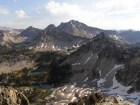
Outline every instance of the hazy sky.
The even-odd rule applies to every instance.
[[[77,20],[86,24],[90,26],[96,27],[104,29],[131,29],[140,30],[140,0],[52,0],[54,1],[48,0],[0,0],[0,26],[5,26],[13,28],[26,28],[29,26],[33,26],[38,28],[42,28],[42,29],[46,27],[50,24],[55,24],[56,26],[60,24],[62,22],[66,22],[73,19],[73,20]]]

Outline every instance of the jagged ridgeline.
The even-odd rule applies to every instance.
[[[0,32],[0,84],[7,86],[12,86],[16,88],[28,87],[28,90],[24,92],[30,102],[45,103],[47,102],[43,99],[47,96],[51,94],[53,90],[47,89],[53,87],[55,95],[56,93],[59,97],[59,88],[55,90],[54,88],[68,84],[72,85],[72,87],[60,88],[63,92],[68,94],[69,99],[73,100],[79,96],[68,92],[71,88],[74,92],[75,88],[80,94],[80,88],[76,89],[75,87],[82,87],[83,90],[88,87],[89,88],[95,88],[98,92],[101,91],[106,95],[119,94],[125,99],[132,101],[137,104],[140,99],[139,94],[140,96],[140,59],[139,36],[139,31],[135,32],[130,30],[123,31],[107,30],[99,29],[101,28],[91,27],[78,21],[70,20],[69,22],[61,23],[58,27],[52,24],[48,25],[45,29],[38,29],[31,26],[24,30],[18,30],[6,28],[2,28]],[[77,105],[82,102],[90,99],[90,96],[80,98],[81,101],[73,102],[68,102],[71,104]],[[59,98],[54,96],[47,100],[49,104],[54,100],[59,103],[57,99],[62,97],[65,99],[62,94]],[[116,97],[111,98],[116,102]],[[35,87],[40,89],[32,89]],[[87,94],[83,91],[83,95]],[[43,86],[46,89],[42,89]]]
[[[98,34],[102,32],[106,33],[108,35],[114,39],[118,42],[124,44],[128,44],[126,40],[125,42],[125,39],[121,37],[117,31],[113,30],[104,30],[99,28],[87,26],[87,25],[78,21],[72,20],[68,21],[70,22],[62,23],[56,27],[55,25],[51,24],[47,26],[44,30],[35,28],[31,26],[22,31],[20,30],[12,29],[8,29],[8,31],[6,31],[2,28],[4,30],[4,34],[2,38],[1,36],[2,42],[3,43],[9,43],[9,42],[15,45],[18,50],[22,50],[22,49],[26,48],[45,51],[52,50],[66,50],[74,46],[80,46],[88,42],[90,38],[94,37]]]

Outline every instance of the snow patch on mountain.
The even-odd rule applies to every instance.
[[[111,70],[110,71],[106,76],[107,76],[114,70],[123,66],[124,65],[115,65],[113,69]]]
[[[102,78],[103,79],[101,79],[97,81],[98,87],[101,87],[106,80]]]
[[[46,43],[45,48],[47,48],[47,44]]]
[[[88,76],[84,81],[85,83],[88,79]]]
[[[78,44],[83,41],[81,40],[78,42],[77,41]]]
[[[101,78],[101,69],[99,72]]]
[[[89,56],[87,60],[86,59],[85,64],[90,60],[93,55],[92,53],[91,56]]]
[[[116,40],[120,39],[119,38],[118,36],[114,35],[113,35]]]
[[[25,41],[27,38],[28,37],[24,37]]]
[[[43,42],[41,45],[41,49],[44,45],[44,44]]]
[[[126,86],[126,87],[122,85],[119,83],[118,82],[114,76],[113,81],[113,86],[109,88],[109,90],[107,94],[109,95],[112,94],[118,94],[123,97],[123,98],[135,103],[137,105],[138,105],[140,98],[140,92],[136,92],[129,94],[127,94],[127,91],[132,87],[130,86]]]
[[[108,95],[112,95],[117,94],[124,98],[125,99],[130,101],[137,105],[138,105],[140,98],[140,92],[136,92],[129,94],[126,92],[131,88],[133,87],[129,86],[124,86],[119,83],[118,82],[115,77],[115,74],[113,79],[112,82],[113,83],[111,87],[110,85],[110,88],[106,88],[103,86],[107,84],[105,83],[109,83],[106,81],[110,81],[106,78],[108,77],[112,74],[110,73],[113,72],[119,69],[120,68],[124,67],[124,65],[120,64],[122,65],[118,65],[116,64],[112,70],[111,69],[109,73],[107,73],[107,75],[105,77],[98,80],[97,81],[98,90],[96,91],[101,91],[105,94]],[[99,72],[101,76],[101,69]],[[93,82],[96,81],[95,79]]]

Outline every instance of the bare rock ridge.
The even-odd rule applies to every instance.
[[[30,26],[24,30],[22,29],[12,29],[4,27],[0,28],[1,31],[2,29],[4,36],[2,38],[4,39],[2,40],[4,44],[7,42],[12,42],[13,44],[22,43],[28,43],[32,41],[41,31],[40,29],[32,27],[33,26]]]
[[[89,41],[89,39],[84,37],[76,36],[74,36],[63,31],[56,30],[50,31],[45,30],[43,31],[39,34],[39,35],[35,37],[31,43],[30,42],[29,46],[35,48],[37,50],[46,50],[44,51],[51,50],[66,50],[71,47],[73,46],[77,47],[76,46],[78,47]]]
[[[33,39],[35,39],[39,37],[41,32],[44,31],[55,31],[57,35],[57,32],[61,31],[66,32],[66,33],[74,36],[78,36],[87,38],[91,38],[96,36],[98,34],[102,32],[106,33],[107,34],[118,42],[123,44],[127,44],[127,41],[126,41],[119,35],[117,31],[113,30],[105,30],[94,27],[87,26],[87,25],[81,22],[75,20],[71,20],[68,22],[62,23],[58,26],[56,27],[55,25],[51,24],[49,25],[43,30],[38,29],[31,26],[22,31],[21,33],[16,36],[13,36],[13,35],[13,34],[17,34],[19,32],[14,32],[13,30],[12,34],[11,33],[10,31],[13,29],[9,29],[8,33],[9,31],[10,33],[9,33],[8,37],[9,37],[7,41],[11,41],[13,43],[17,43],[15,44],[19,43],[28,44],[31,42],[32,43]],[[34,48],[36,46],[30,46],[30,48]],[[20,32],[20,31],[15,29],[15,30]],[[10,34],[12,35],[12,37],[10,37]],[[52,42],[50,43],[54,43],[56,42]],[[68,45],[63,44],[66,46]],[[52,50],[51,47],[50,50]],[[41,44],[42,46],[42,41]],[[39,41],[38,43],[40,43]],[[44,42],[43,44],[45,44]],[[34,44],[30,44],[32,45]]]
[[[25,42],[27,43],[32,41],[41,31],[40,29],[35,28],[31,26],[27,28],[19,34],[19,36],[23,37],[24,40],[22,41]]]
[[[47,26],[44,30],[49,31],[51,31],[55,29],[57,27],[53,24],[51,24]]]
[[[139,39],[140,39],[139,37],[140,33],[139,31],[134,31],[130,30],[122,31],[110,30],[106,30],[94,27],[89,26],[81,22],[75,20],[71,20],[67,22],[63,22],[58,26],[57,27],[53,24],[48,25],[44,30],[49,31],[57,30],[66,32],[67,33],[75,36],[79,36],[88,38],[92,38],[98,34],[102,32],[103,32],[111,37],[118,42],[123,44],[126,45],[130,44],[134,44],[140,41]],[[33,27],[31,26],[24,30],[22,29],[13,29],[5,27],[0,27],[0,30],[4,30],[2,31],[10,33],[9,32],[12,30],[18,31],[15,33],[20,32],[22,33],[18,35],[20,36],[14,39],[19,41],[15,41],[16,43],[18,42],[22,43],[23,42],[28,43],[32,41],[38,34],[41,30]],[[20,38],[21,37],[23,38]]]
[[[88,88],[83,88],[75,87],[72,85],[67,86],[69,85],[61,87],[60,87],[55,90],[54,91],[50,96],[51,97],[46,97],[46,105],[96,105],[94,104],[99,105],[135,105],[133,104],[128,101],[122,99],[119,95],[111,96],[104,98],[103,94],[100,92],[97,93],[94,89]]]
[[[138,42],[140,42],[140,31],[126,30],[124,31],[123,31],[119,33],[121,37],[128,41],[129,43],[134,44]]]
[[[89,42],[89,41],[93,39],[90,39],[85,37],[77,36],[70,34],[64,31],[52,29],[56,26],[53,25],[49,25],[51,26],[48,26],[45,30],[41,31],[41,33],[36,36],[29,45],[29,48],[34,48],[38,50],[63,50],[72,49],[72,46],[78,47]],[[109,35],[107,35],[105,36],[109,38],[108,39],[112,40],[117,43],[117,42],[112,39]],[[102,34],[100,35],[104,34],[106,33],[100,33]],[[100,34],[96,35],[99,36]]]
[[[19,40],[16,40],[18,36],[19,33],[20,35],[20,32],[13,30],[8,31],[10,32],[1,31],[0,29],[0,43],[1,45],[5,45],[9,44],[18,43]]]
[[[12,35],[17,35],[21,33],[15,30],[11,30],[9,33]]]
[[[10,32],[12,30],[19,32],[21,32],[25,29],[14,29],[6,27],[0,26],[0,30],[1,30],[5,32]]]
[[[0,87],[0,105],[29,105],[29,102],[25,95],[10,87]]]
[[[92,38],[96,36],[98,34],[102,32],[106,33],[107,35],[111,37],[115,40],[120,43],[125,44],[127,45],[128,43],[125,39],[120,36],[116,30],[104,30],[99,28],[93,27],[91,27],[81,22],[74,20],[70,20],[69,22],[65,22],[64,24],[63,21],[60,25],[56,27],[52,24],[48,25],[48,27],[44,30],[53,31],[51,30],[56,30],[63,31],[67,33],[75,36],[79,36],[88,38]]]
[[[104,32],[109,35],[118,35],[118,32],[114,30],[104,30],[99,28],[87,26],[87,25],[81,22],[75,20],[71,20],[68,22],[63,23],[63,21],[57,28],[56,26],[56,30],[59,30],[64,31],[68,33],[76,36],[80,36],[84,37],[91,38],[102,32]]]

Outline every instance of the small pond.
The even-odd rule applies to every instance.
[[[43,72],[43,70],[42,70],[36,69],[38,70],[34,70],[30,71],[30,74],[39,74]]]
[[[54,87],[53,83],[52,85],[46,84],[35,84],[31,86],[34,88],[53,88]]]

